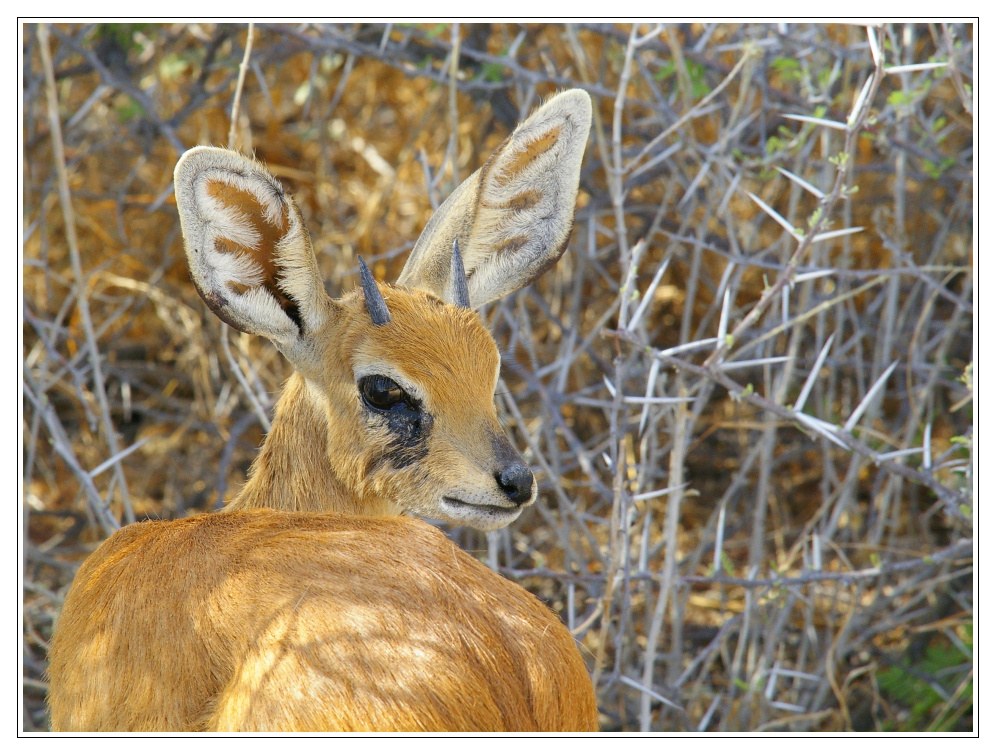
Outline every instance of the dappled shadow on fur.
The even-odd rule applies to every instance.
[[[81,570],[66,600],[66,620],[59,625],[51,660],[53,728],[66,730],[220,730],[439,731],[590,730],[597,725],[594,700],[584,663],[558,618],[526,592],[468,556],[433,527],[413,519],[309,515],[263,510],[198,516],[175,522],[145,522],[127,527],[108,540]]]

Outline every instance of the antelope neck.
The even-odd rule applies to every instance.
[[[224,507],[225,511],[265,508],[303,512],[332,512],[366,515],[397,515],[403,513],[399,507],[371,491],[363,491],[358,495],[349,480],[363,473],[362,469],[350,470],[361,460],[348,457],[349,449],[329,449],[328,414],[319,404],[303,376],[296,372],[290,378],[278,403],[271,428],[251,469],[248,480],[238,495]],[[337,469],[332,462],[333,455],[344,459]]]

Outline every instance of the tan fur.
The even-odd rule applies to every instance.
[[[175,174],[177,200],[192,279],[208,306],[233,327],[270,338],[296,367],[277,405],[273,424],[243,489],[222,513],[130,525],[117,532],[84,562],[70,589],[52,640],[49,669],[51,721],[54,730],[433,731],[592,730],[598,727],[594,691],[573,637],[544,604],[465,554],[440,532],[405,512],[488,529],[505,526],[535,499],[536,483],[500,427],[493,400],[499,364],[497,347],[475,312],[447,303],[452,280],[436,286],[434,269],[444,260],[441,244],[466,243],[477,304],[525,285],[562,254],[570,225],[591,105],[585,93],[574,91],[556,97],[519,127],[487,164],[484,184],[469,192],[462,186],[431,221],[405,286],[371,283],[368,296],[383,296],[390,321],[374,325],[362,290],[332,301],[325,292],[299,209],[262,165],[230,151],[198,147],[181,156]],[[362,388],[373,377],[395,381],[418,411],[391,415],[371,405]],[[429,231],[454,228],[466,217],[476,218],[463,238]]]
[[[148,521],[124,528],[101,546],[82,568],[67,599],[58,632],[73,639],[75,653],[53,651],[50,670],[54,683],[50,695],[53,729],[66,730],[500,731],[505,730],[592,730],[598,722],[586,668],[561,622],[534,597],[465,554],[436,529],[415,519],[296,514],[260,510],[196,516],[173,522]]]

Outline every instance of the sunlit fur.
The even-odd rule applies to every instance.
[[[66,601],[50,661],[52,726],[54,730],[259,731],[592,731],[597,725],[594,698],[585,666],[560,620],[532,596],[464,553],[435,528],[411,518],[302,514],[258,510],[196,516],[172,522],[149,521],[124,528],[101,546],[81,568]]]

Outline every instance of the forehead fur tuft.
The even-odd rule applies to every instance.
[[[496,343],[476,312],[446,303],[430,293],[384,284],[379,284],[391,314],[390,322],[375,328],[370,327],[361,292],[355,291],[340,300],[354,326],[348,329],[353,333],[352,353],[357,360],[392,364],[408,378],[424,388],[430,401],[460,404],[477,403],[484,397],[490,404],[500,358]]]

